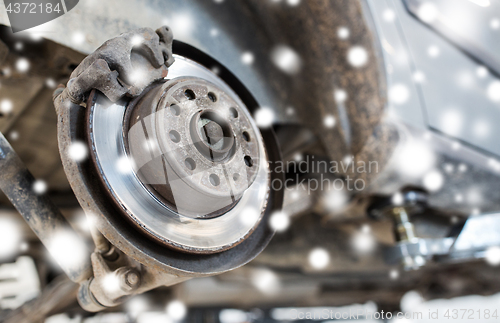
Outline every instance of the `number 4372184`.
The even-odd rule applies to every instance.
[[[36,3],[9,3],[5,10],[9,13],[50,13],[54,12],[59,13],[61,12],[60,5],[58,2],[55,6],[51,3],[42,3],[37,5]]]
[[[444,317],[448,319],[454,319],[452,320],[462,319],[460,320],[466,319],[471,320],[484,319],[489,320],[487,319],[492,319],[497,320],[498,318],[497,310],[492,311],[487,309],[483,310],[479,309],[480,310],[466,309],[450,309],[445,312]]]

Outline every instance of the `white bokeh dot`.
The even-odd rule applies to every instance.
[[[287,4],[291,6],[298,6],[300,4],[301,0],[287,0]]]
[[[337,212],[341,210],[346,206],[349,201],[349,195],[343,190],[333,188],[324,191],[323,201],[324,205],[327,210],[333,212]]]
[[[18,250],[21,239],[22,233],[21,228],[16,221],[9,217],[5,216],[0,216],[0,260],[13,256]]]
[[[25,58],[19,58],[16,62],[15,66],[17,71],[24,73],[28,71],[30,67],[30,62]]]
[[[142,36],[138,35],[134,35],[131,39],[131,45],[135,47],[140,45],[144,42],[144,38]]]
[[[347,56],[348,62],[353,66],[358,68],[366,65],[368,61],[368,54],[365,48],[361,46],[353,46],[353,47],[349,49]]]
[[[337,33],[338,38],[342,39],[346,40],[345,39],[349,38],[350,34],[350,32],[348,28],[343,26],[338,28]]]
[[[142,313],[147,312],[150,306],[149,301],[144,295],[137,295],[135,296],[125,303],[125,307],[128,314],[132,316],[132,318],[135,318]]]
[[[400,192],[396,192],[398,193],[393,194],[391,198],[391,202],[395,205],[402,205],[404,201],[404,197],[402,193]]]
[[[303,154],[301,153],[298,153],[294,154],[294,155],[293,159],[297,162],[303,161],[304,157],[303,159]]]
[[[272,271],[266,268],[254,268],[251,273],[251,282],[258,290],[264,294],[269,295],[274,295],[279,292],[280,286],[280,281],[278,276]],[[230,322],[236,322],[235,320]]]
[[[403,84],[399,84],[392,85],[389,91],[389,98],[391,102],[398,105],[403,104],[407,102],[410,96],[410,92],[407,86]]]
[[[211,70],[213,73],[218,75],[219,73],[220,75],[220,68],[217,66],[213,66],[211,69]]]
[[[352,240],[351,242],[354,249],[357,253],[363,254],[367,254],[371,252],[375,249],[376,243],[374,236],[372,235],[370,231],[364,230],[362,229],[361,231],[356,233],[352,236]]]
[[[393,22],[395,20],[396,16],[394,10],[388,8],[383,11],[383,19],[387,22]]]
[[[281,211],[279,211],[273,213],[270,218],[269,223],[272,229],[278,232],[282,232],[289,228],[290,222],[290,217],[285,213]]]
[[[433,166],[435,162],[435,156],[429,146],[424,142],[416,140],[411,140],[404,145],[397,153],[396,160],[397,158],[397,166],[399,171],[406,176],[415,177],[420,177],[427,173]]]
[[[330,256],[327,250],[326,250],[322,248],[314,248],[309,254],[308,259],[309,263],[314,269],[318,269],[318,270],[326,268],[330,262]]]
[[[437,191],[443,186],[444,182],[444,176],[438,171],[434,170],[425,175],[424,179],[423,180],[423,184],[426,189],[432,192]]]
[[[413,75],[413,80],[417,83],[421,83],[425,82],[426,78],[425,74],[421,71],[415,71]]]
[[[115,293],[119,291],[120,289],[120,283],[121,285],[120,277],[114,273],[110,273],[105,275],[102,279],[101,285],[104,290],[105,291],[109,293]]]
[[[494,266],[499,266],[500,264],[500,247],[496,246],[495,246],[487,249],[485,255],[486,261],[489,265]]]
[[[485,138],[489,136],[491,129],[490,123],[485,120],[476,120],[478,121],[474,122],[472,130],[475,136],[479,138]]]
[[[187,309],[186,305],[182,302],[178,300],[173,300],[167,304],[166,311],[169,317],[173,319],[174,320],[179,321],[183,319],[186,315],[187,313]]]
[[[496,102],[500,102],[500,81],[493,81],[488,85],[487,92],[488,97],[491,101]]]
[[[443,165],[443,169],[444,169],[446,173],[450,174],[453,173],[455,168],[453,164],[449,163],[447,163]]]
[[[242,54],[241,59],[241,60],[244,64],[249,65],[253,64],[254,60],[255,59],[253,54],[250,52],[246,52]]]
[[[429,47],[428,46],[427,52],[430,57],[435,58],[439,56],[440,54],[440,50],[438,46],[433,45]]]
[[[496,18],[495,18],[490,21],[490,28],[494,30],[496,30],[500,29],[500,19]]]
[[[123,174],[131,173],[133,170],[133,164],[131,159],[127,156],[123,156],[119,158],[116,163],[116,166],[119,172]]]
[[[87,159],[88,155],[88,148],[83,142],[77,141],[72,143],[71,144],[68,150],[68,154],[71,159],[76,162],[81,162]]]
[[[12,141],[15,141],[19,139],[19,132],[14,130],[10,132],[9,137]]]
[[[405,312],[412,312],[419,308],[420,305],[424,303],[424,299],[419,292],[415,291],[409,291],[401,298],[400,303],[401,310]]]
[[[431,23],[436,20],[439,15],[439,13],[438,9],[435,4],[429,1],[420,5],[418,9],[417,10],[417,16],[423,21],[427,23]]]
[[[72,42],[77,45],[78,45],[82,44],[85,40],[85,36],[84,33],[80,32],[74,32],[72,36]]]
[[[324,126],[328,128],[333,128],[335,126],[336,122],[336,121],[335,117],[331,115],[326,115],[324,119]]]
[[[0,103],[0,112],[4,114],[8,114],[12,112],[13,108],[13,104],[11,100],[7,99],[3,99]]]
[[[336,89],[334,92],[334,98],[337,103],[340,104],[344,103],[347,99],[348,96],[346,91],[342,89]]]
[[[46,193],[48,187],[45,181],[41,180],[37,180],[33,183],[33,187],[32,188],[35,193],[40,195]]]
[[[55,80],[51,78],[47,78],[45,83],[47,87],[52,88],[50,89],[54,89],[57,85],[56,81]]]
[[[291,75],[296,74],[301,70],[302,65],[302,61],[300,57],[296,51],[288,46],[280,45],[273,48],[271,52],[271,59],[275,66],[284,72]]]
[[[392,280],[397,280],[399,278],[400,274],[398,270],[397,269],[394,269],[390,270],[389,274],[389,278]]]
[[[269,108],[265,107],[261,107],[255,112],[254,117],[255,120],[258,126],[262,128],[266,128],[270,127],[273,123],[275,118],[275,115],[273,111]]]
[[[440,119],[440,123],[442,131],[449,135],[453,135],[454,136],[460,134],[462,130],[463,126],[464,120],[463,116],[461,112],[455,109],[449,109],[442,112]]]
[[[212,28],[210,31],[210,35],[213,37],[215,37],[219,35],[219,30],[215,28]]]
[[[240,222],[248,226],[251,226],[255,224],[258,220],[261,215],[260,211],[252,207],[246,207],[240,214],[239,216]]]
[[[488,69],[484,66],[479,66],[476,70],[476,75],[480,78],[484,78],[489,74]]]

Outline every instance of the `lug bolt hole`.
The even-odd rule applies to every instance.
[[[245,163],[247,167],[252,167],[253,165],[253,161],[251,157],[249,156],[245,156],[244,159]]]
[[[215,174],[211,174],[209,177],[209,179],[210,183],[214,186],[218,186],[220,184],[220,180],[218,176]]]
[[[242,133],[242,134],[245,141],[250,142],[251,139],[249,133],[245,131]]]
[[[194,160],[191,158],[186,158],[185,160],[185,164],[186,168],[187,168],[192,171],[193,170],[196,168],[196,164]]]
[[[176,143],[180,142],[181,138],[180,134],[177,131],[173,130],[169,132],[169,136],[171,140],[175,143]]]
[[[238,111],[234,108],[230,108],[229,112],[231,117],[233,118],[237,118],[238,116]]]
[[[181,111],[180,112],[180,107],[178,105],[174,104],[173,103],[170,107],[170,112],[171,110],[172,115],[177,116],[179,116]]]
[[[196,97],[195,93],[190,89],[187,89],[184,93],[185,97],[189,100],[194,100]]]
[[[207,96],[208,96],[208,97],[212,102],[216,102],[217,101],[217,97],[213,92],[209,92]]]

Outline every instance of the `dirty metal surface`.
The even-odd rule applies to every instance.
[[[215,254],[205,255],[197,255],[184,253],[163,246],[141,234],[127,221],[123,221],[123,216],[106,197],[107,195],[97,177],[90,161],[78,163],[68,157],[67,153],[72,142],[85,140],[85,108],[65,100],[63,96],[58,96],[55,101],[59,121],[58,125],[59,147],[65,170],[71,185],[80,203],[89,216],[94,217],[98,228],[107,239],[120,250],[140,263],[153,269],[184,277],[196,277],[224,272],[243,265],[255,257],[266,246],[273,234],[272,230],[268,227],[267,222],[272,211],[280,208],[282,203],[282,194],[278,191],[270,191],[265,210],[262,216],[261,223],[249,237],[232,248]],[[275,161],[280,159],[279,150],[276,144],[272,130],[261,130],[269,159]],[[244,99],[247,106],[253,109],[258,105],[240,83],[236,84],[238,80],[231,75],[231,84],[236,85],[238,95]],[[271,173],[271,179],[277,178],[283,174]],[[226,76],[231,74],[225,69]],[[194,48],[189,52],[197,52]]]
[[[131,160],[129,169],[117,168],[117,163],[128,159],[124,143],[123,124],[126,106],[123,101],[111,105],[97,96],[89,109],[89,141],[99,174],[104,178],[103,182],[119,205],[133,221],[155,238],[172,246],[188,252],[207,253],[218,252],[232,247],[247,238],[259,223],[266,208],[269,188],[268,168],[264,145],[256,126],[249,121],[251,117],[243,109],[239,109],[242,127],[249,127],[256,144],[254,155],[255,164],[251,167],[243,165],[245,154],[250,154],[247,147],[236,147],[234,155],[222,164],[208,160],[197,149],[191,138],[183,150],[179,149],[178,144],[172,141],[169,135],[174,126],[163,125],[165,118],[177,120],[171,113],[171,109],[163,109],[161,103],[156,114],[149,116],[157,126],[145,124],[150,140],[154,140],[151,134],[158,130],[159,148],[152,153],[158,157],[165,156],[168,180],[173,190],[177,209],[181,212],[176,213],[151,196],[137,176],[135,168],[140,169],[143,165],[154,161],[150,155],[136,152],[135,156],[143,158]],[[212,72],[189,60],[177,57],[175,64],[170,67],[169,73],[174,80],[178,77],[195,77],[216,83],[227,93],[232,93],[229,87],[214,76]],[[220,181],[219,186],[224,184],[224,166],[227,171],[236,167],[247,168],[255,168],[255,180],[247,185],[245,191],[234,184],[226,186],[227,192],[220,191],[210,183],[209,177],[218,174]],[[174,128],[185,137],[191,134],[185,132],[198,109],[194,102],[189,102],[191,110],[186,106],[182,110],[188,117],[185,124],[178,125]],[[217,217],[203,217],[231,204],[231,186],[235,193],[240,192],[241,196],[238,202],[224,214]],[[138,124],[138,132],[129,131],[129,142],[135,142],[135,147],[142,145],[146,142],[142,125]],[[193,172],[185,166],[186,151],[199,165],[200,170]],[[230,104],[220,106],[229,117],[229,110],[234,106]],[[233,94],[235,106],[244,107],[243,103]],[[167,92],[166,101],[174,99],[168,97],[168,81],[165,85]],[[238,130],[240,126],[232,125],[233,132]],[[158,163],[160,170],[164,167],[162,163]],[[194,210],[194,216],[191,211],[194,206],[199,206]],[[193,87],[193,92],[201,93]],[[247,177],[242,174],[241,181]],[[181,88],[186,85],[181,81]],[[161,178],[166,181],[165,174]],[[202,162],[206,160],[204,168]],[[150,117],[156,117],[157,121]]]

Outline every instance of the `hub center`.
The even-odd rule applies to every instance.
[[[231,151],[235,143],[234,136],[229,123],[225,118],[213,110],[204,110],[195,114],[191,123],[191,134],[193,142],[200,153],[201,153],[208,159],[212,161],[220,161],[229,157],[231,157]]]

